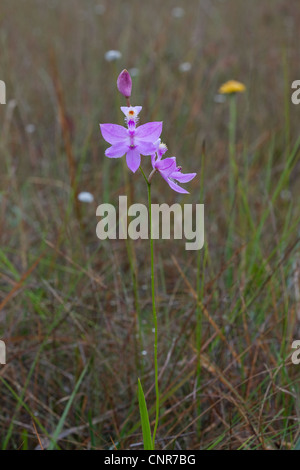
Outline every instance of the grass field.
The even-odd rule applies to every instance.
[[[282,0],[201,0],[175,1],[115,0],[99,2],[92,0],[1,0],[0,31],[0,79],[6,82],[6,105],[0,105],[0,338],[7,346],[7,364],[0,366],[1,399],[0,449],[143,449],[143,443],[137,394],[138,377],[142,380],[152,429],[155,418],[154,368],[149,245],[148,241],[99,240],[96,235],[96,207],[105,201],[117,205],[119,195],[130,194],[131,201],[147,204],[147,189],[140,173],[131,174],[121,160],[110,160],[103,155],[107,146],[99,131],[99,123],[123,123],[119,107],[125,104],[116,87],[116,78],[123,68],[134,69],[132,104],[143,106],[139,122],[164,121],[162,139],[186,171],[197,172],[197,177],[186,185],[191,195],[177,195],[158,175],[153,182],[153,203],[205,203],[205,245],[201,251],[186,251],[181,240],[159,240],[154,242],[156,299],[158,322],[158,357],[160,400],[160,417],[156,438],[157,449],[242,449],[279,450],[300,448],[299,367],[291,362],[292,342],[300,339],[300,216],[299,203],[300,141],[299,126],[300,108],[291,103],[291,83],[300,78],[299,4]],[[218,87],[231,78],[245,83],[246,92],[236,96],[237,125],[234,146],[229,144],[230,117],[229,100],[219,96]],[[94,195],[94,203],[81,203],[76,195],[83,190]],[[104,56],[108,50],[119,50],[123,57],[110,63]],[[144,156],[143,167],[148,175],[151,169],[150,159]]]

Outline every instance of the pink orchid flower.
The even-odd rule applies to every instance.
[[[177,158],[173,157],[162,159],[163,154],[168,150],[165,144],[161,143],[160,138],[156,143],[156,154],[151,155],[151,159],[152,165],[154,170],[158,171],[172,189],[178,193],[182,193],[189,194],[187,191],[177,184],[177,182],[184,183],[191,181],[196,175],[196,173],[182,173],[182,168],[177,166],[176,159]]]
[[[119,158],[126,154],[126,160],[128,168],[133,172],[136,172],[140,165],[141,161],[141,155],[152,155],[156,148],[155,143],[159,137],[162,131],[162,122],[152,122],[136,127],[136,124],[138,120],[138,115],[142,107],[133,107],[122,107],[121,109],[125,116],[128,128],[114,124],[100,124],[100,128],[103,138],[112,145],[105,151],[105,155],[110,158]]]

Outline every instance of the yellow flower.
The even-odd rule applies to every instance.
[[[246,89],[245,85],[243,83],[233,80],[229,80],[229,81],[223,84],[219,89],[219,93],[223,94],[227,94],[240,93],[244,92]]]

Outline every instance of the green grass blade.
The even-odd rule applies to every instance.
[[[63,413],[55,430],[51,439],[51,442],[48,448],[48,450],[52,450],[56,447],[56,443],[62,430],[64,423],[69,411],[73,401],[77,393],[81,383],[87,371],[89,364],[87,364],[83,370],[78,380],[70,397]]]
[[[140,380],[138,378],[138,397],[141,420],[143,437],[144,446],[144,450],[153,450],[153,445],[152,441],[150,425],[147,407],[145,398]]]
[[[43,432],[49,439],[50,440],[52,439],[45,428],[43,426],[34,414],[29,407],[23,400],[23,395],[19,396],[4,378],[0,376],[0,380],[11,393],[14,398],[15,398],[20,407],[23,407],[24,409],[29,415],[32,419]],[[9,428],[9,430],[5,439],[2,447],[1,450],[6,450],[7,445],[11,436],[12,428]]]
[[[294,448],[294,450],[300,450],[300,438],[299,438]]]

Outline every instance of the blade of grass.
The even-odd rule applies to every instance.
[[[139,378],[138,380],[138,397],[142,429],[144,446],[144,450],[153,450],[153,445],[150,426],[149,417],[145,398],[140,380]]]
[[[90,363],[88,363],[83,370],[79,378],[69,399],[66,406],[64,411],[54,432],[52,436],[51,442],[48,448],[48,450],[52,450],[56,447],[56,443],[62,430],[64,423],[69,412],[71,406],[77,393],[83,379],[87,371],[89,364]]]

